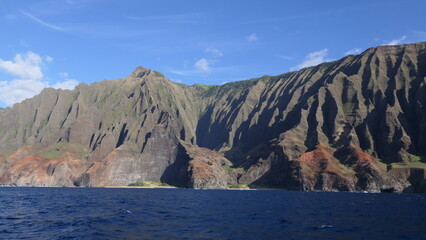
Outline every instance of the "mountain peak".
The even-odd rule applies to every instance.
[[[130,76],[137,78],[140,78],[147,75],[151,72],[151,69],[146,68],[142,66],[138,66],[131,74]]]

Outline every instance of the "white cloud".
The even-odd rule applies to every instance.
[[[211,60],[210,60],[206,58],[202,58],[195,63],[195,67],[199,70],[203,71],[204,72],[210,72],[211,70],[210,65],[211,67],[211,64],[215,61]]]
[[[58,74],[63,78],[68,78],[69,76],[70,75],[66,72],[62,72]]]
[[[184,70],[178,70],[171,68],[169,68],[168,71],[169,72],[173,74],[174,74],[182,76],[187,76],[188,71]]]
[[[195,67],[195,63],[193,68],[185,69],[181,69],[167,68],[167,70],[166,70],[172,77],[172,80],[175,81],[183,76],[186,77],[198,77],[202,78],[206,77],[206,73],[209,74],[214,71],[216,73],[220,73],[229,75],[230,74],[245,74],[246,77],[237,77],[229,79],[229,81],[240,81],[244,79],[248,79],[247,75],[248,69],[247,69],[243,66],[239,65],[229,66],[215,66],[216,61],[207,59],[209,71],[203,71]],[[179,75],[175,77],[172,76],[174,75]]]
[[[217,49],[210,47],[206,48],[203,52],[210,53],[210,56],[207,58],[202,58],[197,61],[196,61],[194,65],[197,71],[207,72],[211,72],[211,65],[219,61],[218,59],[223,56],[223,52]],[[189,71],[184,71],[187,72]]]
[[[53,88],[67,90],[71,90],[75,88],[79,83],[77,80],[69,78],[69,74],[66,72],[63,72],[59,73],[59,76],[63,78],[63,80],[62,82],[58,82],[52,85],[51,87]]]
[[[254,33],[248,36],[246,36],[246,40],[249,41],[258,41],[259,40],[258,36]]]
[[[221,57],[223,56],[223,52],[219,50],[214,48],[209,47],[205,49],[205,52],[208,53],[212,54],[215,57]]]
[[[197,69],[180,69],[168,68],[168,70],[167,71],[172,74],[182,76],[198,76],[200,73],[201,72]],[[171,80],[176,80],[174,79],[173,79]]]
[[[195,65],[194,66],[199,70],[206,72],[209,72],[211,70],[210,67],[211,61],[207,60],[209,59],[203,58],[199,60],[195,63]]]
[[[26,16],[32,20],[40,24],[41,25],[54,30],[64,32],[67,30],[63,28],[46,22],[26,12],[22,11],[22,14]]]
[[[58,82],[51,86],[53,88],[67,90],[72,90],[78,85],[78,81],[74,79],[68,79],[62,82]]]
[[[212,72],[212,65],[219,62],[221,57],[223,56],[223,52],[221,50],[211,47],[207,47],[204,51],[205,53],[209,53],[208,56],[203,57],[196,61],[193,65],[193,67],[190,66],[187,61],[184,61],[182,70],[179,70],[171,68],[167,71],[171,73],[182,76],[188,76],[201,75],[199,74],[205,75],[205,73],[209,73]],[[219,68],[214,68],[215,72]]]
[[[362,49],[358,48],[353,49],[349,50],[343,55],[353,55],[358,54],[362,52]]]
[[[398,45],[405,41],[407,38],[407,36],[403,35],[405,36],[400,37],[402,38],[396,39],[395,39],[385,44],[386,45]]]
[[[48,87],[47,83],[39,80],[33,79],[16,79],[18,80],[6,81],[1,82],[0,87],[0,101],[4,103],[9,106],[28,98],[32,97],[40,92],[45,88]]]
[[[43,76],[41,69],[42,59],[40,56],[32,52],[28,52],[25,54],[17,54],[12,61],[7,61],[0,59],[0,69],[3,70],[12,75],[20,78],[37,79],[41,79]]]
[[[52,62],[53,60],[53,58],[49,56],[46,56],[45,58],[47,62]]]
[[[326,61],[330,61],[330,59],[326,59],[326,56],[328,52],[328,49],[323,49],[323,50],[312,52],[307,55],[302,63],[296,66],[290,68],[291,71],[297,70],[308,67],[313,66],[315,66],[321,63]]]
[[[28,52],[24,54],[16,54],[13,60],[6,60],[0,59],[0,69],[12,76],[14,79],[7,81],[0,81],[0,101],[8,105],[12,105],[25,99],[30,98],[41,92],[45,88],[49,87],[65,89],[72,89],[79,83],[74,79],[69,79],[67,73],[62,73],[63,81],[55,82],[51,85],[45,78],[43,72],[43,66],[45,66],[45,62],[52,62],[52,57],[44,57],[44,58],[37,54],[32,52]]]

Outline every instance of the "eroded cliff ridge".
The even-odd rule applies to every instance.
[[[162,181],[172,185],[197,188],[226,188],[228,184],[266,185],[300,190],[426,192],[426,42],[406,45],[371,48],[359,55],[351,55],[334,62],[326,63],[277,76],[269,76],[217,86],[192,85],[188,86],[171,82],[160,73],[143,67],[138,67],[126,78],[89,84],[81,84],[71,91],[45,89],[39,95],[0,111],[0,183],[4,185],[33,186],[95,186],[124,185],[139,181]]]

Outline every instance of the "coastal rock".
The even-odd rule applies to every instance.
[[[178,147],[177,160],[165,173],[163,180],[168,183],[178,186],[199,189],[226,189],[229,184],[236,184],[236,176],[230,171],[232,163],[227,159],[215,152],[206,148],[201,148],[180,140]]]
[[[161,73],[139,66],[128,77],[110,81],[106,80],[88,85],[82,83],[73,90],[46,89],[33,98],[3,109],[0,115],[0,184],[12,185],[57,186],[88,186],[125,185],[138,181],[162,181],[176,186],[200,188],[224,188],[229,184],[263,185],[302,190],[392,192],[425,192],[426,143],[426,42],[396,46],[381,46],[369,49],[358,55],[349,55],[339,60],[276,76],[268,76],[216,86],[193,85],[189,86],[172,82]]]
[[[61,157],[51,159],[41,156],[37,153],[23,157],[14,163],[12,167],[8,168],[0,178],[1,185],[14,186],[44,186],[42,187],[51,186],[74,186],[74,182],[82,172],[89,166],[87,162],[83,160],[75,158],[69,154]],[[8,160],[12,160],[9,157]]]
[[[185,149],[188,156],[190,160],[188,165],[189,179],[188,187],[198,189],[226,189],[228,185],[236,182],[235,176],[231,173],[227,171],[232,165],[230,161],[217,153],[206,148],[200,148],[189,144],[181,143]]]
[[[176,160],[177,143],[177,139],[168,129],[161,125],[157,125],[153,130],[149,138],[147,138],[142,152],[136,144],[126,143],[121,145],[112,151],[104,158],[100,161],[93,163],[90,167],[83,175],[83,180],[87,179],[90,181],[84,181],[77,185],[84,186],[114,186],[127,185],[134,182],[141,181],[160,181],[165,169],[171,165]]]

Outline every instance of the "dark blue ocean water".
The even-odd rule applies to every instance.
[[[426,239],[426,194],[378,194],[305,192],[268,190],[248,191],[198,190],[180,189],[119,189],[97,188],[0,188],[0,239],[346,239]]]

